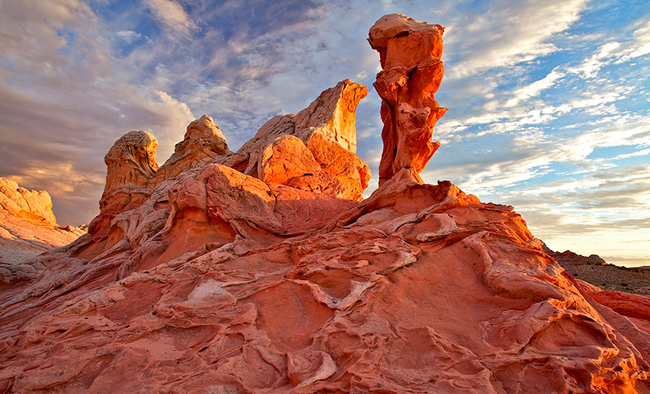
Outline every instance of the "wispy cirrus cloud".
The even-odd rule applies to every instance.
[[[446,42],[457,50],[454,56],[461,59],[447,75],[451,78],[459,78],[473,75],[482,70],[513,65],[553,53],[559,49],[550,40],[554,35],[562,32],[579,19],[581,13],[587,6],[587,0],[555,0],[542,2],[530,0],[513,3],[505,1],[479,6],[478,12],[456,20],[449,27],[449,38]],[[455,30],[459,31],[456,35]]]
[[[505,103],[505,107],[513,107],[517,105],[521,102],[532,98],[539,95],[543,91],[553,86],[558,79],[562,78],[565,74],[556,68],[543,78],[523,87],[516,89],[513,93],[514,97],[510,99]]]
[[[183,6],[173,0],[144,0],[145,5],[162,24],[171,29],[172,33],[177,33],[185,36],[189,36],[190,31],[196,28],[196,24],[192,21],[190,17],[184,9]]]
[[[564,250],[569,249],[585,254],[598,253],[610,263],[630,265],[646,265],[650,259],[650,240],[647,236],[647,230],[650,226],[650,216],[647,209],[650,198],[650,166],[645,164],[634,166],[604,167],[597,171],[588,173],[581,179],[566,184],[556,180],[537,186],[535,193],[514,190],[506,194],[509,203],[516,204],[518,210],[527,221],[532,231],[552,248]]]
[[[647,21],[633,32],[634,41],[624,49],[619,57],[619,62],[629,61],[636,58],[650,54],[650,21]]]

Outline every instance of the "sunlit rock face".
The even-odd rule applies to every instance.
[[[89,233],[93,234],[100,233],[105,234],[109,224],[118,213],[133,209],[141,204],[149,198],[150,192],[147,188],[149,180],[155,173],[159,166],[156,161],[155,156],[158,143],[153,135],[145,131],[131,131],[117,140],[104,158],[107,168],[106,184],[100,202],[100,214],[89,224]]]
[[[52,210],[52,201],[50,195],[45,191],[41,191],[29,190],[19,186],[16,182],[6,178],[0,177],[0,211],[4,215],[10,215],[19,218],[26,219],[45,226],[56,226],[56,219]]]
[[[201,166],[190,160],[183,171],[147,171],[149,160],[136,160],[128,177],[145,198],[129,204],[95,231],[64,250],[42,255],[43,270],[38,278],[0,292],[0,389],[24,392],[47,390],[62,392],[382,393],[643,392],[650,390],[650,310],[647,297],[632,298],[603,291],[571,277],[543,250],[543,243],[530,233],[524,220],[509,206],[482,203],[447,181],[425,185],[411,166],[399,166],[368,199],[360,201],[367,167],[354,153],[353,112],[366,89],[347,80],[324,92],[305,112],[273,118],[237,153],[212,149]],[[206,137],[190,138],[182,152],[199,152]],[[422,47],[403,41],[404,58]],[[138,146],[147,151],[151,138]]]
[[[58,226],[52,208],[52,201],[50,195],[45,191],[37,191],[25,189],[12,180],[0,177],[0,284],[9,283],[29,277],[35,277],[38,270],[32,267],[19,266],[18,263],[28,260],[52,248],[69,244],[86,232],[82,229],[70,226],[65,228]]]
[[[183,141],[176,144],[174,153],[158,170],[155,175],[155,181],[161,181],[165,179],[173,178],[181,173],[190,169],[203,166],[209,163],[222,160],[226,157],[233,154],[229,149],[226,140],[221,131],[215,123],[212,117],[205,115],[200,118],[190,123],[187,128]]]
[[[276,116],[261,127],[255,137],[243,145],[239,150],[226,164],[241,171],[245,174],[256,177],[270,184],[281,184],[308,191],[344,199],[361,200],[363,191],[367,188],[371,175],[367,164],[356,155],[356,132],[355,128],[356,108],[360,100],[367,95],[367,87],[346,80],[325,91],[307,108],[295,115]]]
[[[380,185],[389,179],[402,168],[410,168],[416,177],[421,172],[440,145],[440,142],[432,142],[433,128],[438,120],[443,116],[447,109],[440,107],[435,99],[434,94],[440,86],[444,73],[443,64],[440,60],[443,48],[442,35],[445,29],[439,25],[430,25],[407,17],[401,14],[391,14],[381,18],[370,28],[368,40],[372,48],[379,52],[382,70],[378,74],[374,87],[382,100],[381,115],[384,126],[382,133],[384,145],[379,171],[379,181]]]

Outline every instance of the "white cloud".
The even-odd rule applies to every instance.
[[[594,55],[587,59],[579,66],[569,68],[568,71],[575,73],[582,73],[587,78],[591,78],[595,77],[600,69],[614,59],[617,53],[616,50],[622,45],[618,42],[613,41],[603,45],[599,49]]]
[[[175,143],[182,139],[185,127],[194,118],[188,107],[166,93],[126,81],[123,75],[115,74],[116,62],[103,38],[111,36],[86,3],[70,0],[55,2],[35,1],[5,2],[0,5],[0,44],[5,50],[0,53],[0,69],[3,77],[0,83],[0,174],[17,179],[23,186],[48,190],[54,201],[54,209],[61,224],[78,224],[89,221],[96,213],[103,186],[106,169],[102,159],[115,140],[128,131],[135,129],[147,129],[160,139],[159,156],[170,154]]]
[[[581,254],[599,254],[611,263],[639,265],[650,263],[648,228],[650,224],[650,176],[650,166],[642,165],[623,168],[605,167],[591,171],[584,178],[569,182],[558,180],[550,182],[546,185],[538,185],[534,190],[513,190],[503,196],[507,202],[516,204],[517,210],[527,221],[531,230],[536,236],[545,240],[550,247],[556,250],[570,249]]]
[[[458,20],[446,30],[446,44],[449,50],[456,51],[463,59],[447,74],[451,78],[459,78],[473,75],[481,70],[512,65],[547,55],[558,49],[549,41],[553,35],[562,32],[579,19],[579,14],[587,5],[587,0],[565,0],[541,1],[530,0],[518,2],[498,2],[488,7],[482,17],[472,15],[470,20]]]
[[[621,57],[620,62],[627,61],[632,59],[650,54],[650,21],[648,21],[638,29],[634,33],[634,40],[631,46],[624,51]]]
[[[180,4],[177,3],[172,0],[145,0],[146,5],[158,19],[161,22],[166,26],[172,29],[174,33],[178,33],[188,37],[190,31],[196,27],[195,23],[191,19]]]
[[[128,30],[130,31],[121,30],[123,31],[118,31],[116,34],[119,38],[130,44],[136,41],[142,37],[142,35],[134,31]]]
[[[10,81],[0,87],[0,171],[20,178],[28,187],[60,189],[54,203],[73,213],[76,206],[95,212],[105,173],[102,157],[117,137],[132,129],[147,129],[160,140],[159,159],[161,163],[182,135],[188,121],[205,113],[214,117],[235,150],[263,123],[275,114],[300,111],[324,89],[348,77],[370,86],[380,61],[365,40],[370,26],[384,13],[401,12],[420,20],[446,25],[444,59],[448,74],[437,97],[441,104],[451,108],[435,129],[435,137],[444,143],[423,175],[430,182],[447,177],[483,199],[505,194],[525,216],[538,235],[557,237],[560,232],[579,231],[582,222],[592,234],[611,222],[615,230],[639,224],[627,219],[613,223],[604,205],[617,205],[616,193],[641,192],[642,179],[625,178],[634,185],[626,188],[600,178],[619,169],[617,160],[638,161],[650,145],[645,112],[625,109],[643,87],[630,72],[621,81],[608,65],[624,63],[647,53],[649,24],[646,20],[625,31],[608,30],[578,36],[571,26],[600,13],[585,0],[521,1],[492,0],[483,2],[441,0],[434,10],[423,2],[358,0],[354,2],[294,0],[278,2],[144,0],[145,6],[131,5],[128,12],[107,21],[99,19],[85,3],[73,0],[0,2],[1,81]],[[371,86],[369,95],[358,108],[357,124],[360,155],[376,170],[381,151],[378,96]],[[615,146],[625,148],[622,154],[610,159],[591,159],[592,153]],[[164,28],[164,35],[151,28],[151,20]],[[619,202],[637,204],[645,200],[625,198]],[[640,65],[632,69],[641,75],[648,66]],[[551,196],[581,191],[565,199]],[[562,50],[562,59],[546,56]],[[603,202],[599,207],[585,205],[588,201]]]
[[[627,158],[650,155],[650,149],[644,149],[634,152],[625,154],[621,154],[614,157],[613,160],[627,159]],[[639,145],[648,145],[650,144],[650,140],[646,142]]]
[[[514,97],[507,101],[505,105],[507,107],[512,107],[518,105],[522,101],[529,99],[538,95],[543,91],[553,86],[558,79],[564,77],[564,73],[560,71],[556,68],[545,77],[526,86],[517,89],[513,92]]]

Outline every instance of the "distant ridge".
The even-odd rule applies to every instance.
[[[0,276],[8,271],[6,265],[12,265],[24,261],[52,248],[67,245],[85,233],[83,229],[70,226],[63,228],[57,225],[55,216],[52,210],[52,201],[50,195],[45,191],[39,191],[29,190],[19,186],[16,182],[8,178],[0,177]]]

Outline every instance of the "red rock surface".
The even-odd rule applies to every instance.
[[[274,117],[238,154],[215,157],[213,161],[160,181],[153,172],[144,187],[139,178],[143,166],[132,166],[134,184],[145,198],[114,214],[111,221],[67,248],[43,256],[48,269],[37,279],[0,291],[0,389],[16,392],[48,390],[58,392],[375,393],[650,392],[650,325],[647,297],[628,297],[607,293],[571,277],[543,250],[543,243],[532,236],[523,219],[508,206],[482,203],[447,181],[423,185],[414,167],[402,167],[365,201],[335,196],[314,188],[304,172],[327,168],[331,152],[317,158],[309,142],[325,128],[322,144],[355,164],[351,148],[333,137],[331,122],[296,132],[299,116]],[[310,107],[313,114],[321,113],[318,106]],[[343,177],[360,170],[354,166]],[[333,91],[346,91],[346,83]]]
[[[307,108],[295,115],[276,116],[261,127],[255,137],[243,145],[234,156],[228,158],[222,163],[270,183],[278,183],[343,199],[361,200],[370,179],[370,171],[367,164],[356,155],[356,133],[355,128],[356,108],[360,100],[367,95],[367,88],[348,79],[325,91]],[[287,173],[279,177],[274,174]]]
[[[389,179],[402,168],[411,168],[417,173],[421,172],[440,145],[440,142],[432,142],[433,128],[438,120],[443,116],[447,109],[439,106],[434,96],[440,85],[444,72],[443,64],[440,60],[443,48],[442,35],[445,29],[439,25],[430,25],[407,17],[401,14],[390,14],[382,17],[370,28],[368,40],[372,48],[379,52],[382,71],[378,73],[374,86],[382,100],[381,115],[384,126],[382,133],[384,145],[379,171],[379,181],[380,185]]]
[[[37,269],[18,264],[34,257],[47,250],[69,244],[86,232],[80,228],[71,226],[63,228],[57,225],[55,216],[52,210],[52,201],[50,195],[45,191],[39,191],[29,190],[19,186],[16,182],[6,178],[0,177],[0,283],[10,283],[24,277],[35,277]]]
[[[89,234],[106,234],[107,227],[118,213],[133,209],[141,204],[149,198],[150,192],[147,188],[150,178],[155,174],[159,167],[155,158],[155,154],[158,144],[154,136],[145,131],[131,131],[117,140],[104,159],[107,166],[107,172],[105,188],[100,201],[100,213],[89,225]]]
[[[183,172],[193,168],[200,167],[209,163],[222,160],[226,157],[233,154],[229,149],[226,139],[219,128],[214,123],[212,117],[205,115],[189,124],[187,128],[183,141],[176,144],[174,153],[156,172],[154,182],[159,182],[176,176]]]

